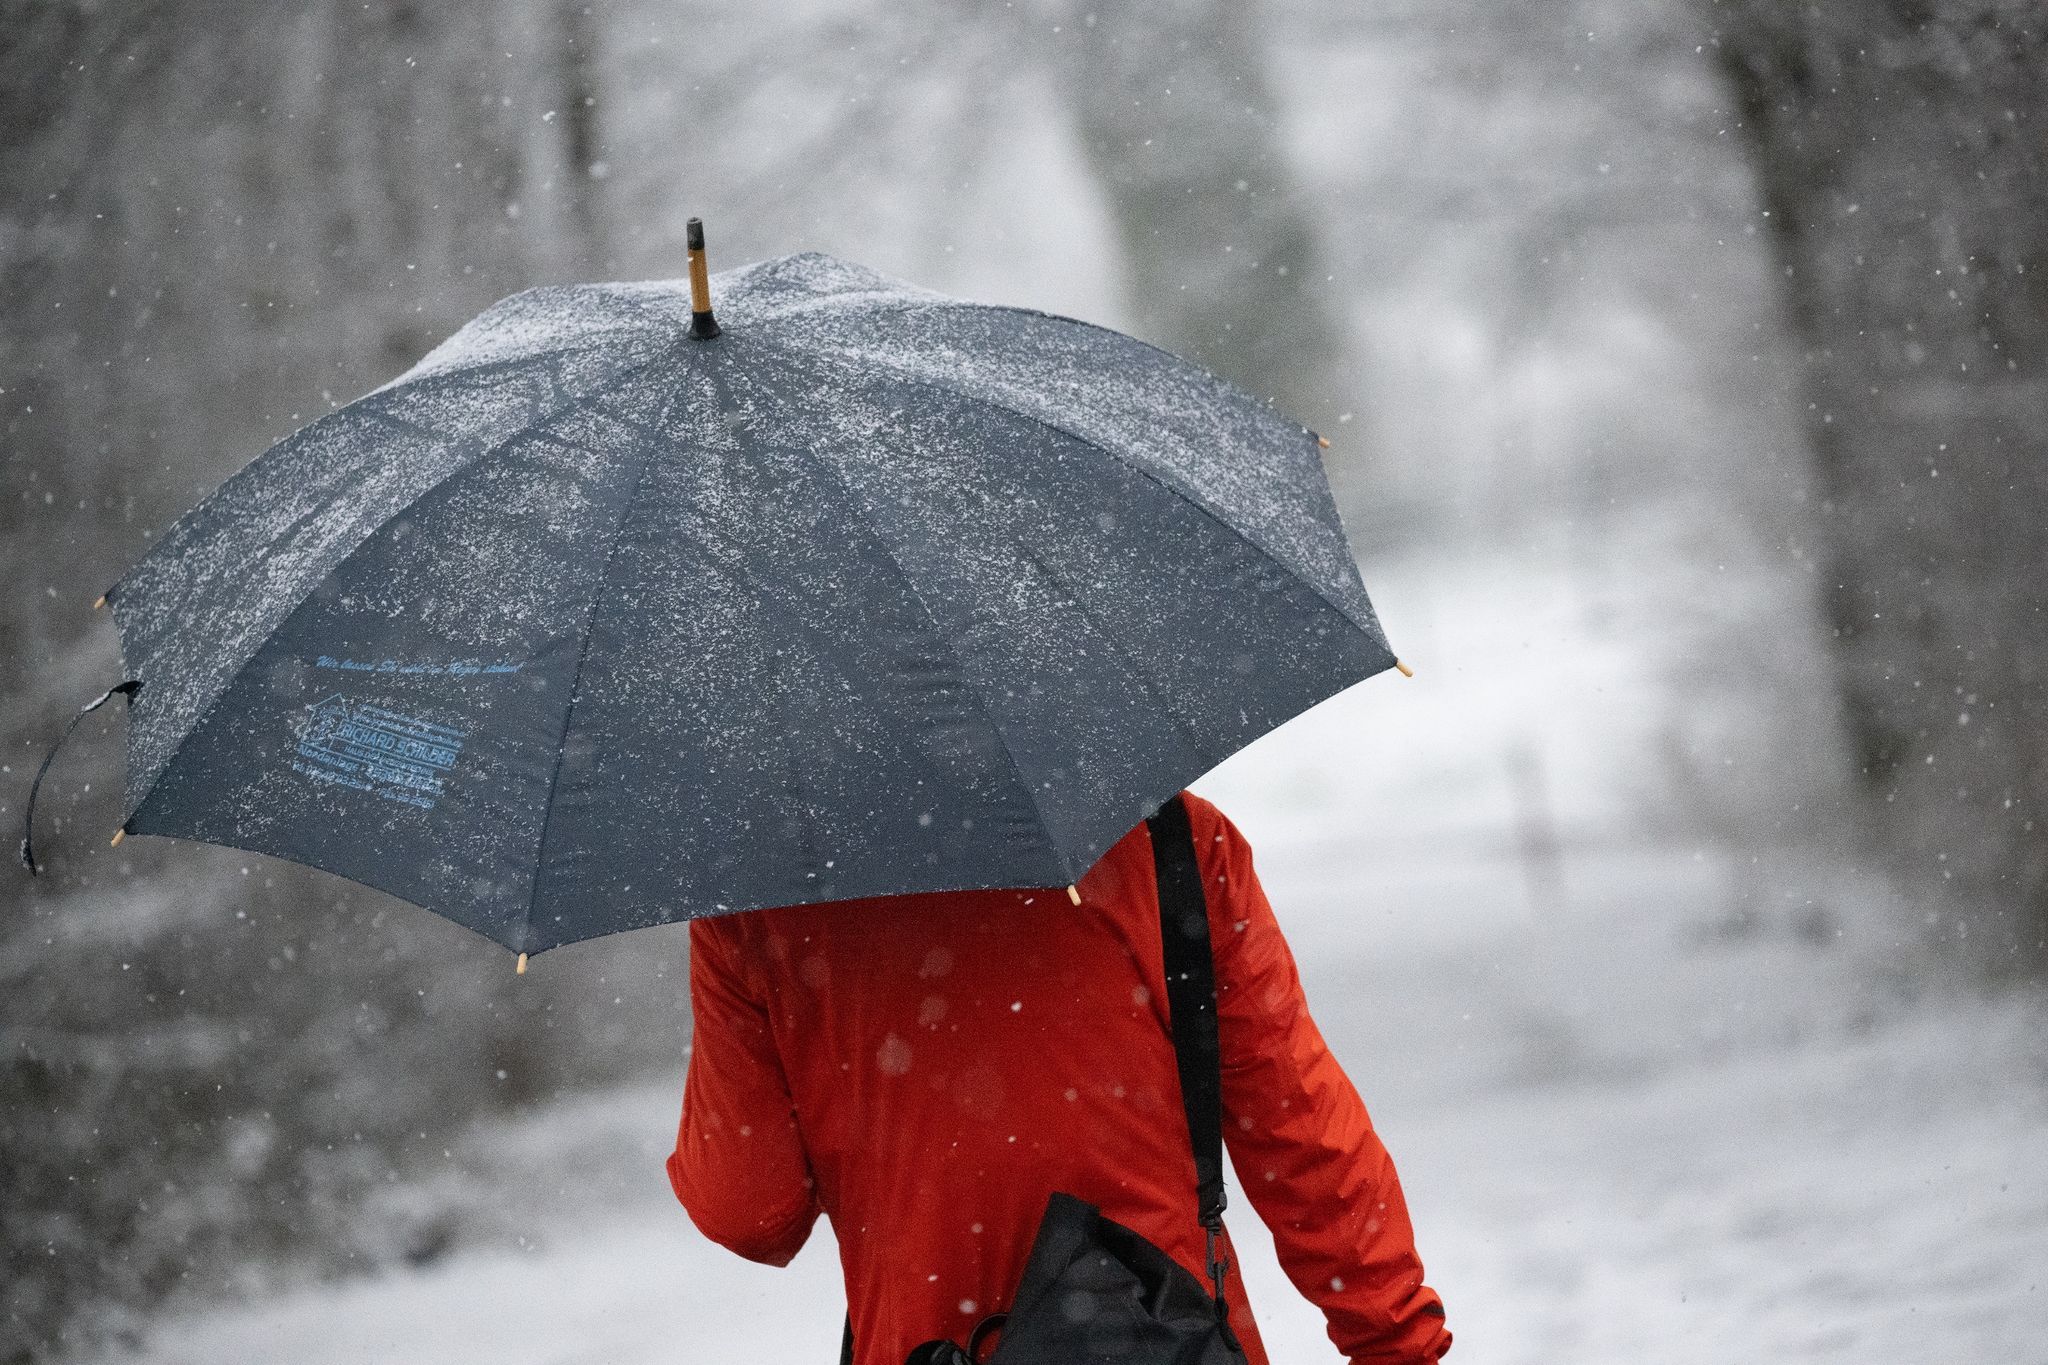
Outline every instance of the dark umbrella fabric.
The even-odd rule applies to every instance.
[[[180,521],[109,594],[133,679],[125,830],[233,845],[305,863],[395,893],[523,953],[646,925],[765,906],[948,889],[1066,885],[1157,804],[1256,736],[1393,661],[1347,547],[1311,432],[1195,367],[1115,332],[1040,313],[952,301],[822,255],[797,255],[715,277],[722,336],[695,340],[683,283],[538,288],[501,301],[391,384],[311,424],[264,454]]]

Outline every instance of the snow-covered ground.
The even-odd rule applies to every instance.
[[[1403,1170],[1431,1279],[1448,1300],[1459,1362],[1693,1362],[2042,1360],[2048,1326],[2048,1012],[2029,999],[1941,987],[1882,892],[1840,869],[1727,845],[1713,829],[1674,829],[1624,776],[1647,768],[1668,631],[1613,649],[1538,608],[1571,595],[1541,556],[1471,577],[1432,566],[1441,615],[1423,612],[1417,567],[1383,565],[1372,582],[1417,679],[1377,678],[1259,743],[1201,784],[1251,836],[1325,1033],[1350,1068]],[[494,1211],[431,1265],[180,1309],[113,1361],[556,1365],[833,1358],[841,1303],[832,1243],[824,1231],[788,1271],[749,1266],[703,1241],[671,1200],[661,1166],[676,1115],[678,1078],[584,1097],[478,1132],[448,1159],[451,1177]],[[1319,1319],[1287,1286],[1247,1205],[1234,1201],[1253,1299],[1278,1361],[1334,1360]],[[1628,791],[1647,807],[1630,821],[1611,808]]]
[[[1433,1282],[1446,1295],[1462,1362],[1915,1362],[2039,1360],[2048,1314],[2048,1126],[2042,1013],[2023,1002],[1890,1001],[1841,980],[1842,960],[1824,946],[1747,942],[1687,950],[1606,1000],[1553,1000],[1531,985],[1552,953],[1600,951],[1597,931],[1559,939],[1528,926],[1489,936],[1491,949],[1350,957],[1320,950],[1310,917],[1298,916],[1297,937],[1317,1012],[1358,1078],[1402,1167]],[[507,1220],[525,1231],[428,1267],[181,1316],[160,1326],[138,1358],[167,1365],[245,1361],[539,1364],[830,1360],[840,1305],[833,1248],[824,1233],[784,1272],[748,1265],[702,1240],[671,1201],[659,1165],[675,1110],[674,1089],[662,1085],[583,1101],[478,1140],[491,1146]],[[1289,1290],[1249,1212],[1234,1215],[1262,1327],[1278,1361],[1335,1360],[1316,1315]],[[1666,974],[1697,951],[1708,963],[1694,980]]]

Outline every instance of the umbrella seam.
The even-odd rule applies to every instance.
[[[595,575],[569,684],[569,694],[546,795],[541,809],[541,825],[536,843],[535,869],[523,918],[519,951],[532,951],[529,942],[543,877],[547,870],[547,839],[552,826],[555,798],[566,755],[566,744],[581,695],[581,680],[607,582],[617,557],[625,526],[644,489],[646,475],[653,461],[659,427],[681,397],[673,395],[651,432],[643,433],[639,444],[641,454],[630,491],[623,497],[603,564]],[[665,355],[674,355],[678,340],[638,368],[646,368]]]
[[[990,303],[923,291],[898,281],[902,292],[863,291],[849,295],[834,295],[794,305],[761,318],[765,323],[800,313],[820,311],[832,304],[867,313],[908,312],[921,309],[993,312],[1027,316],[1089,329],[1121,342],[1135,344],[1176,365],[1191,368],[1215,384],[1235,391],[1266,407],[1276,418],[1311,435],[1313,430],[1281,409],[1272,400],[1220,375],[1202,363],[1131,334],[1094,322],[1027,306]],[[860,307],[859,299],[880,295],[889,301]],[[914,290],[919,296],[905,297]]]
[[[647,330],[663,329],[679,335],[688,329],[688,321],[674,319],[630,296],[615,293],[600,300],[608,305],[621,305],[633,315],[627,326],[603,328],[584,334],[577,344],[491,358],[472,364],[436,369],[425,374],[416,374],[441,346],[447,345],[471,324],[465,324],[419,358],[411,367],[364,397],[379,395],[406,383],[481,370],[495,364],[515,363],[523,360],[560,357],[581,350],[599,349],[617,340],[619,334],[640,330],[643,323]],[[550,295],[574,295],[585,291],[598,292],[610,286],[601,284],[539,285],[505,296],[470,322],[479,322],[491,312],[515,300]],[[647,281],[657,285],[686,285],[684,281]],[[671,345],[679,338],[672,334],[663,340]],[[682,297],[682,289],[673,292]]]
[[[321,875],[330,876],[427,911],[443,921],[502,948],[507,946],[486,930],[435,910],[430,906],[350,873],[302,861],[291,853],[265,848],[252,842],[228,842],[228,837],[185,831],[162,833],[144,828],[134,828],[131,833],[141,836],[169,838],[273,858]]]
[[[1369,634],[1381,633],[1359,620],[1321,588],[1272,551],[1189,492],[1099,442],[1052,419],[1028,412],[1012,404],[968,391],[939,379],[922,376],[884,360],[871,361],[899,377],[903,382],[946,392],[969,402],[978,402],[1064,435],[1129,468],[1185,502],[1270,561],[1277,564],[1348,621]],[[849,364],[849,357],[826,351],[820,357]]]
[[[1074,605],[1093,627],[1105,648],[1125,664],[1124,670],[1152,699],[1186,740],[1191,751],[1206,762],[1210,759],[1208,748],[1199,739],[1181,716],[1168,705],[1157,681],[1146,671],[1138,666],[1136,660],[1115,639],[1097,613],[1083,601],[1080,594],[1066,577],[1052,569],[1042,558],[1034,553],[1023,542],[1013,542],[1016,552],[1050,581],[1067,592]],[[863,519],[868,521],[897,575],[916,597],[927,619],[938,629],[937,619],[916,589],[873,521],[854,500],[849,487],[837,471],[828,467],[812,452],[806,449],[800,453],[829,474],[850,505],[862,511]],[[964,673],[966,669],[965,661],[947,638],[947,646]],[[1028,418],[1000,405],[990,405],[1020,421],[1028,422]],[[1035,423],[1057,435],[1077,440],[1072,434],[1042,423]],[[1012,764],[1020,778],[1025,777],[1022,768],[1011,753]],[[984,706],[983,713],[1001,738],[1000,730]],[[964,402],[978,401],[948,389]],[[1128,468],[1129,461],[1118,461]],[[1040,811],[1040,821],[1044,824],[1044,816]],[[1318,595],[1318,600],[1330,605]]]
[[[794,733],[784,690],[781,686],[783,674],[779,651],[767,648],[764,640],[756,651],[765,662],[776,711],[782,722],[778,737],[783,760],[785,787],[793,798],[803,829],[803,847],[811,863],[823,862],[824,843],[820,839],[815,813],[805,794],[807,790],[793,738]],[[713,373],[706,379],[722,411],[732,398],[732,386]],[[702,515],[703,509],[698,507],[698,518],[713,537],[728,542],[732,539],[716,522]],[[747,571],[746,556],[741,554],[736,577],[743,581],[755,577]],[[768,594],[757,589],[753,596],[757,604],[767,604]],[[747,448],[744,442],[734,443],[743,456]],[[793,620],[799,619],[794,612],[785,612]]]
[[[1138,345],[1172,364],[1194,370],[1214,384],[1235,391],[1266,407],[1279,421],[1312,435],[1314,430],[1279,407],[1274,401],[1222,376],[1203,363],[1136,336],[1091,321],[1023,305],[999,304],[950,296],[874,272],[894,288],[857,290],[797,300],[771,310],[764,310],[758,321],[768,323],[838,308],[868,314],[915,311],[921,309],[993,312],[1032,317],[1087,329],[1125,343]],[[823,253],[809,252],[774,259],[720,273],[738,275],[745,271],[807,256],[838,260]]]
[[[555,422],[608,395],[662,357],[658,353],[608,379],[599,388],[548,413],[545,418],[491,444],[410,499],[372,527],[367,534],[318,577],[230,673],[216,695],[194,716],[142,789],[127,806],[127,818],[132,819],[156,789],[184,747],[197,734],[265,646],[292,620],[322,583],[360,551],[385,526],[452,481],[498,453],[538,425]]]
[[[1122,661],[1129,676],[1134,679],[1180,732],[1198,758],[1213,767],[1208,750],[1181,716],[1167,701],[1159,684],[1118,641],[1095,611],[1086,603],[1070,581],[1052,568],[1038,555],[1021,543],[1016,543],[1017,552],[1050,581],[1066,591],[1074,606],[1093,628],[1107,652]]]
[[[939,380],[906,375],[907,382],[940,389],[968,400],[981,402],[1074,440],[1129,468],[1182,501],[1272,562],[1278,564],[1330,607],[1362,630],[1370,630],[1313,582],[1284,561],[1267,546],[1227,519],[1191,493],[1097,441],[1057,421],[1024,411],[1012,404],[973,394]]]
[[[838,471],[807,448],[801,453],[839,488],[846,503],[869,528],[884,558],[930,625],[965,680],[970,675],[969,665],[927,600],[907,572],[891,542],[852,491]],[[1074,874],[1068,859],[1055,838],[1031,780],[977,685],[971,690],[981,714],[1001,746],[1042,830],[1048,834],[1047,842],[1070,882]]]
[[[862,291],[848,295],[835,295],[795,304],[764,316],[760,321],[771,322],[795,315],[822,311],[831,304],[866,313],[909,312],[921,309],[992,312],[1031,317],[1088,329],[1120,342],[1136,344],[1175,366],[1190,368],[1215,385],[1238,393],[1265,407],[1275,418],[1312,436],[1315,431],[1279,407],[1274,401],[1222,376],[1203,363],[1146,340],[1099,323],[1028,306],[989,303],[925,291],[899,281],[891,281],[899,286],[898,292]],[[888,301],[863,305],[859,300],[878,296]]]
[[[216,485],[212,491],[172,521],[141,561],[116,580],[108,595],[116,601],[120,589],[152,554],[182,531],[199,522],[202,509],[245,476],[271,452],[314,429],[336,421],[374,399],[397,397],[394,386],[405,380],[403,376],[295,429]],[[483,362],[463,369],[437,372],[410,382],[421,384],[478,378],[491,369],[510,369],[539,362],[556,362],[565,356],[593,348],[577,346],[555,348],[526,355]],[[358,414],[410,431],[430,435],[429,428],[379,407],[363,407]],[[549,414],[549,420],[573,409],[575,400]],[[495,452],[496,445],[479,454],[478,459]],[[418,496],[423,497],[439,484],[422,491]],[[640,363],[642,368],[657,356]],[[624,370],[618,379],[632,373]]]
[[[168,546],[180,533],[198,524],[201,510],[221,494],[233,486],[264,457],[260,456],[227,477],[205,498],[174,520],[140,561],[119,578],[109,590],[108,597],[114,601],[118,618],[121,588],[157,550]],[[430,439],[436,434],[431,428],[392,413],[368,401],[385,392],[381,389],[365,395],[342,408],[307,423],[268,449],[274,449],[361,406],[359,414],[364,420],[382,422],[401,432]],[[300,514],[276,535],[270,537],[266,544],[273,544],[296,531],[332,503],[331,499]],[[190,582],[180,585],[176,603],[181,606],[196,594]],[[557,353],[549,353],[532,359],[557,359]],[[508,369],[524,361],[498,362]],[[432,491],[433,485],[421,492],[414,501]],[[425,378],[436,379],[443,377],[436,375]]]

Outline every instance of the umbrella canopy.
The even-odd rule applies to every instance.
[[[388,386],[314,422],[264,454],[188,514],[109,592],[133,691],[124,831],[217,842],[313,865],[415,902],[523,953],[629,928],[763,906],[951,889],[1069,884],[1137,820],[1233,751],[1312,704],[1394,663],[1347,547],[1311,432],[1198,368],[1118,333],[1042,313],[955,301],[813,253],[717,276],[721,331],[678,282],[539,288],[501,301]]]

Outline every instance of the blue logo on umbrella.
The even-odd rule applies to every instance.
[[[318,781],[351,787],[422,809],[431,809],[444,791],[444,780],[460,754],[467,732],[365,702],[354,703],[337,693],[307,708],[297,722],[294,771]]]

